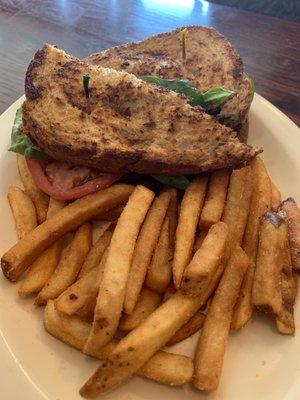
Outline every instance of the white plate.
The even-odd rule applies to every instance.
[[[204,395],[188,386],[181,388],[171,388],[136,377],[102,398],[116,400],[197,400],[201,399],[244,400],[298,400],[300,396],[300,310],[299,301],[296,310],[296,337],[286,337],[278,334],[266,318],[257,318],[239,333],[231,334],[229,339],[220,387],[214,394]],[[0,398],[7,400],[39,400],[43,399],[56,400],[71,400],[81,399],[77,391],[97,365],[97,361],[91,360],[48,335],[44,330],[42,324],[42,310],[36,310],[31,300],[19,300],[17,293],[18,284],[11,284],[1,275],[0,282]],[[277,109],[259,95],[255,95],[250,115],[250,142],[265,149],[262,156],[266,163],[272,178],[280,188],[284,196],[293,196],[300,202],[300,187],[298,179],[300,175],[300,132],[296,125]],[[24,100],[19,98],[0,118],[0,238],[0,254],[4,252],[17,240],[13,221],[6,198],[7,188],[12,184],[20,184],[14,154],[7,152],[10,140],[11,128],[16,110]],[[173,348],[178,352],[191,355],[196,341],[196,336]]]

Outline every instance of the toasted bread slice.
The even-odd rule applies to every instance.
[[[200,107],[191,107],[185,97],[171,91],[146,83],[126,72],[94,66],[83,62],[50,45],[45,45],[42,50],[37,52],[27,71],[25,84],[26,100],[23,106],[23,130],[46,153],[56,159],[97,168],[101,171],[115,173],[131,171],[141,173],[164,174],[192,174],[219,168],[238,166],[252,159],[257,151],[237,139],[234,131],[220,124],[212,117],[204,113]],[[85,97],[83,86],[83,74],[89,74],[90,78],[89,98]]]
[[[244,73],[242,60],[226,38],[212,28],[197,26],[187,26],[186,45],[186,60],[182,58],[182,27],[167,33],[158,34],[140,42],[121,45],[89,56],[86,61],[96,65],[122,70],[138,75],[154,75],[170,79],[189,79],[201,91],[205,91],[213,87],[218,86],[232,90],[236,93],[227,102],[217,109],[212,109],[211,113],[217,117],[219,121],[237,131],[245,129],[246,118],[253,96],[253,90],[251,82]]]

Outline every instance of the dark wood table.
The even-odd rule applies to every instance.
[[[170,30],[176,27],[189,24],[197,24],[213,26],[230,40],[242,56],[247,72],[254,80],[257,92],[269,100],[285,113],[300,126],[300,24],[213,4],[198,0],[176,0],[165,2],[161,0],[0,0],[0,112],[4,111],[10,104],[23,94],[24,76],[27,65],[37,49],[47,42],[56,44],[68,52],[82,58],[92,52],[130,41],[139,40],[156,33]]]

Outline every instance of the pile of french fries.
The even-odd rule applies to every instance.
[[[300,212],[292,197],[282,202],[280,193],[271,181],[262,159],[258,157],[248,166],[232,171],[222,170],[196,177],[184,192],[166,186],[157,196],[146,187],[116,184],[107,189],[84,197],[69,204],[49,198],[38,189],[33,181],[22,156],[18,156],[18,166],[24,189],[9,187],[8,198],[15,221],[19,241],[2,256],[1,264],[4,275],[11,281],[20,280],[19,293],[21,297],[35,295],[35,306],[44,306],[44,327],[51,335],[88,355],[100,359],[99,367],[79,391],[83,397],[91,398],[111,390],[135,374],[169,385],[182,385],[190,382],[197,388],[204,391],[214,391],[219,384],[225,350],[230,330],[240,330],[252,317],[253,311],[263,312],[273,319],[279,333],[293,335],[295,330],[293,309],[297,292],[297,279],[294,271],[300,270]],[[169,346],[184,340],[199,331],[198,343],[194,359],[167,351]],[[101,235],[93,241],[94,220],[102,223]]]

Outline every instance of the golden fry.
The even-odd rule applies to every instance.
[[[182,341],[193,335],[201,329],[204,323],[206,315],[202,312],[200,311],[193,315],[193,317],[176,332],[173,336],[168,342],[167,345],[173,345]]]
[[[125,203],[124,205],[120,205],[114,208],[94,217],[95,220],[106,221],[113,221],[111,222],[117,221],[117,220],[120,216],[125,206]]]
[[[78,228],[71,242],[62,256],[56,269],[50,279],[39,293],[35,301],[36,306],[46,304],[49,299],[55,299],[75,281],[85,259],[90,249],[92,241],[92,232],[90,224],[87,223]]]
[[[194,180],[187,188],[181,203],[178,223],[176,231],[175,248],[173,264],[173,276],[175,288],[179,289],[184,271],[191,259],[195,238],[196,230],[205,196],[208,177],[205,175]]]
[[[277,212],[279,208],[282,201],[282,198],[281,193],[273,182],[271,182],[271,210],[275,212]]]
[[[293,198],[289,198],[283,202],[281,206],[281,209],[284,213],[287,219],[288,225],[288,229],[289,243],[291,251],[292,265],[295,270],[300,270],[300,211],[294,199]]]
[[[132,313],[137,301],[149,267],[154,250],[158,241],[161,229],[170,201],[170,194],[166,190],[156,198],[148,212],[141,230],[135,248],[126,288],[126,292],[124,304],[124,311],[128,314]]]
[[[237,246],[229,260],[225,270],[208,311],[202,331],[199,340],[194,361],[195,365],[194,379],[193,382],[198,389],[208,391],[215,390],[219,383],[222,367],[230,326],[234,305],[238,296],[241,284],[249,264],[249,260],[247,256],[241,248]]]
[[[47,211],[49,202],[49,196],[47,195],[38,188],[35,183],[29,170],[28,169],[25,157],[17,153],[17,160],[19,173],[26,192],[33,202],[35,206],[37,215],[38,222],[41,223],[45,221],[47,215]]]
[[[199,228],[202,230],[208,230],[213,224],[217,223],[221,219],[225,204],[230,173],[228,170],[222,169],[224,170],[218,170],[214,172],[210,175],[208,189],[206,197],[201,214],[199,222]]]
[[[6,278],[12,281],[16,281],[34,260],[47,248],[53,243],[66,234],[92,218],[96,214],[114,207],[128,199],[133,189],[132,185],[116,184],[110,187],[77,200],[65,207],[59,212],[37,227],[2,256],[1,261],[1,267]]]
[[[170,257],[173,258],[174,247],[175,241],[175,237],[177,225],[178,215],[178,209],[177,190],[174,188],[169,188],[167,189],[166,189],[170,195],[171,196],[169,205],[166,216],[168,218],[169,222],[170,252]]]
[[[103,277],[100,284],[98,297],[94,313],[94,320],[90,334],[84,348],[85,354],[93,354],[106,344],[113,338],[118,326],[124,302],[126,289],[126,285],[128,278],[134,250],[139,232],[154,197],[154,193],[148,189],[142,186],[137,186],[130,197],[119,219],[113,234],[109,248],[104,270]]]

